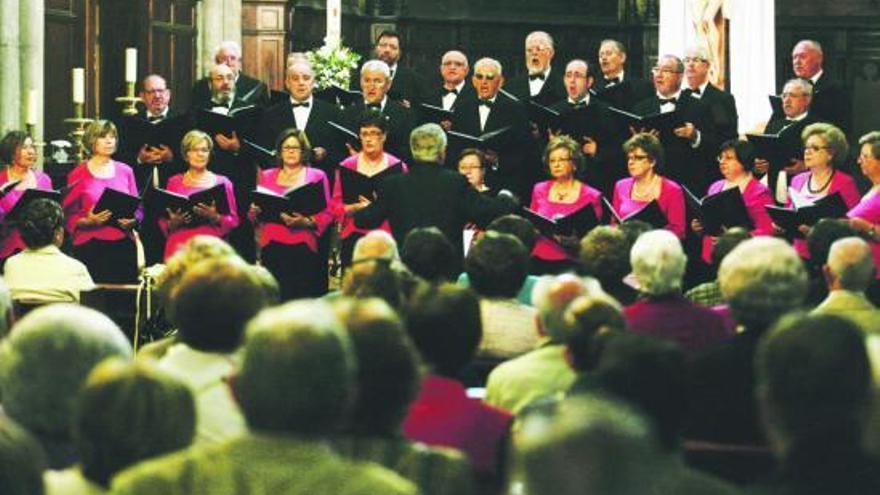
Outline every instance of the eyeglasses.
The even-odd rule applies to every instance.
[[[302,148],[300,146],[286,145],[281,147],[283,152],[287,152],[300,151]]]
[[[572,158],[567,158],[551,159],[547,162],[551,165],[560,164],[564,164],[572,162]]]
[[[478,170],[483,168],[482,166],[478,165],[459,165],[458,168],[459,171],[462,172],[473,170]]]
[[[804,152],[810,151],[813,152],[817,152],[821,150],[826,150],[830,148],[828,146],[808,145],[804,147]]]
[[[808,96],[806,95],[808,94],[804,93],[783,92],[781,95],[782,98],[798,98]]]
[[[734,155],[717,155],[716,159],[718,163],[722,163],[726,161],[734,161],[738,158]]]
[[[646,160],[650,158],[648,155],[637,155],[633,154],[627,156],[627,160],[630,161],[641,161]]]
[[[163,89],[158,89],[144,90],[144,93],[151,95],[156,95],[164,93],[169,90],[166,88],[161,88]]]
[[[383,86],[387,83],[387,79],[383,77],[384,78],[366,79],[362,79],[361,84],[363,86]]]
[[[188,152],[199,153],[210,153],[211,149],[207,147],[196,147],[188,149]]]
[[[382,131],[378,130],[364,130],[359,132],[359,136],[362,138],[373,137],[378,137],[383,135],[384,133]]]
[[[231,74],[223,76],[225,75],[212,76],[212,80],[216,82],[230,81],[234,81],[235,80],[235,76]]]
[[[708,63],[708,60],[700,57],[685,57],[683,60],[684,63]]]
[[[678,70],[669,68],[659,67],[652,67],[651,72],[656,75],[660,73],[667,74],[678,74],[682,72]]]
[[[490,81],[494,80],[497,76],[495,74],[491,74],[475,73],[474,78],[478,80],[485,80],[483,79]]]

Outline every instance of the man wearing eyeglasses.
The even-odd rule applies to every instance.
[[[660,57],[656,66],[652,69],[655,91],[654,95],[639,102],[634,108],[634,113],[644,116],[676,111],[678,120],[684,124],[670,130],[654,130],[663,144],[666,155],[666,176],[686,186],[692,191],[705,191],[709,183],[721,177],[715,158],[719,142],[708,108],[698,99],[683,94],[682,87],[684,64],[676,55],[665,55]]]
[[[223,41],[218,46],[215,52],[214,60],[215,64],[222,64],[227,66],[232,70],[238,98],[250,104],[261,106],[267,106],[269,102],[269,91],[266,85],[262,82],[241,72],[242,52],[240,45],[233,41]],[[190,104],[195,107],[205,107],[210,100],[212,95],[210,77],[205,77],[196,82],[193,87]]]
[[[468,100],[476,100],[476,94],[472,85],[468,84],[467,77],[469,73],[469,63],[465,54],[457,50],[449,50],[442,56],[439,71],[442,81],[439,87],[432,91],[427,99],[426,103],[451,111],[455,105]]]
[[[599,65],[603,76],[597,79],[594,86],[590,90],[593,95],[614,107],[627,111],[631,111],[636,103],[650,96],[653,91],[653,87],[649,81],[637,77],[634,73],[625,71],[625,66],[627,55],[625,44],[613,39],[606,39],[601,42],[598,55]]]
[[[495,146],[485,149],[490,156],[490,161],[497,163],[497,173],[490,178],[490,187],[509,189],[520,195],[529,194],[532,184],[536,181],[538,166],[532,161],[537,159],[537,152],[528,133],[528,118],[524,106],[519,102],[500,92],[504,79],[501,65],[496,59],[482,58],[475,65],[471,81],[476,92],[477,99],[456,105],[454,112],[452,130],[472,136],[478,136],[507,127],[509,127],[505,134]],[[469,144],[454,140],[451,152],[453,157]]]
[[[683,95],[688,95],[701,101],[708,107],[719,138],[720,143],[737,137],[738,113],[733,95],[714,86],[709,80],[709,74],[711,66],[708,51],[701,47],[691,47],[686,50],[684,59],[685,69],[685,82],[687,87],[682,91]]]
[[[527,72],[511,79],[506,85],[505,90],[521,100],[532,100],[543,105],[548,106],[565,97],[565,93],[561,73],[552,67],[552,61],[555,54],[553,38],[547,33],[543,31],[534,31],[525,38],[525,60]]]

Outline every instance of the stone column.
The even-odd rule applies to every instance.
[[[45,9],[44,0],[20,0],[20,9],[21,28],[20,37],[20,101],[26,101],[28,90],[33,89],[37,91],[38,99],[37,124],[35,128],[35,137],[39,142],[43,135],[44,124],[43,120],[45,96],[44,70],[45,28]],[[23,104],[21,111],[21,123],[26,121],[26,110]]]
[[[207,71],[213,63],[214,50],[220,42],[230,40],[241,44],[242,34],[241,20],[242,6],[241,0],[202,0],[198,5],[197,13],[198,19],[198,29],[197,48],[199,55],[196,69],[198,78],[204,77]]]
[[[9,130],[22,128],[21,114],[20,69],[19,61],[20,37],[19,0],[0,0],[0,100],[6,103],[0,107],[0,134],[4,134]],[[23,0],[26,4],[28,0]]]

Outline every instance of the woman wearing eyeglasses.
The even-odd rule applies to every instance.
[[[852,209],[859,201],[860,196],[854,178],[838,169],[845,162],[849,147],[845,136],[841,130],[833,125],[825,123],[815,123],[806,127],[801,135],[804,145],[804,165],[808,170],[792,178],[790,189],[806,201],[813,202],[832,194],[839,193],[848,210]],[[794,239],[793,245],[803,259],[810,259],[805,239]],[[805,235],[809,232],[809,226],[801,225],[798,230]],[[786,206],[791,207],[795,204],[790,196]]]
[[[495,191],[486,184],[487,163],[488,159],[485,153],[475,148],[465,148],[459,155],[457,165],[459,173],[465,176],[472,188],[483,194],[492,195]]]
[[[664,158],[664,150],[658,138],[651,133],[636,133],[622,145],[627,158],[627,168],[631,177],[619,181],[615,184],[612,203],[616,213],[623,218],[640,210],[656,199],[660,209],[667,219],[667,224],[664,228],[672,232],[680,239],[684,238],[686,229],[684,196],[680,185],[661,175]]]
[[[858,160],[862,173],[871,181],[872,186],[867,193],[863,196],[858,204],[847,213],[852,227],[863,234],[870,240],[875,266],[880,267],[880,230],[880,131],[873,131],[866,134],[859,139],[860,151]],[[880,268],[875,271],[875,277],[880,278]]]

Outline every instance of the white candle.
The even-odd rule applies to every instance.
[[[72,99],[73,103],[84,103],[85,99],[85,79],[84,68],[73,68],[72,75]]]
[[[125,53],[125,82],[135,82],[137,78],[137,48],[126,48]]]
[[[326,46],[335,47],[339,46],[341,39],[341,0],[327,0],[326,5],[326,11],[327,21],[325,42]]]
[[[28,94],[26,110],[26,124],[31,125],[36,125],[38,120],[38,106],[37,91],[34,89],[29,89]]]

